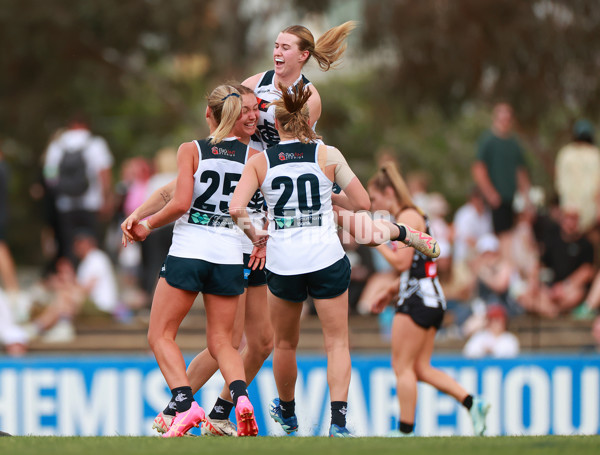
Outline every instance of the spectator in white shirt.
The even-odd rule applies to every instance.
[[[467,342],[463,349],[463,356],[470,358],[481,358],[487,356],[497,358],[509,358],[517,356],[520,350],[520,346],[518,338],[513,334],[507,331],[507,326],[508,318],[506,309],[502,305],[496,304],[488,306],[486,318],[487,318],[487,323],[485,328],[474,333]]]
[[[72,340],[75,336],[73,321],[78,314],[83,313],[113,316],[119,304],[117,284],[113,267],[108,255],[97,247],[97,241],[94,233],[87,231],[79,231],[75,236],[73,250],[80,261],[76,271],[68,260],[63,258],[57,262],[57,272],[49,281],[51,289],[54,293],[54,298],[39,316],[25,328],[32,339],[43,334],[43,340],[49,342],[63,342]]]

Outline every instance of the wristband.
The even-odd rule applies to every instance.
[[[148,220],[149,219],[143,219],[139,224],[144,226],[144,227],[150,231],[152,231],[154,229],[150,224]]]

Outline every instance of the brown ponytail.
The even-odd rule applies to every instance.
[[[422,215],[424,215],[423,211],[414,204],[411,194],[395,163],[391,161],[387,161],[382,164],[380,170],[368,181],[368,186],[372,187],[381,192],[383,192],[386,188],[391,187],[394,191],[395,196],[401,208],[404,209],[411,208],[416,210]]]
[[[309,111],[307,102],[312,94],[309,88],[305,86],[303,80],[291,87],[285,87],[281,82],[278,86],[283,96],[270,104],[275,105],[275,117],[281,130],[286,133],[294,136],[304,142],[311,142],[320,138],[309,125]]]

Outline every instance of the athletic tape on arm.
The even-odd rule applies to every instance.
[[[343,189],[350,183],[355,176],[354,172],[352,171],[343,155],[336,147],[326,146],[326,150],[327,156],[325,166],[335,165],[335,182]]]

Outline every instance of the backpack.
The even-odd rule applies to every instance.
[[[77,197],[83,195],[87,190],[89,186],[89,180],[87,174],[87,165],[84,156],[84,151],[88,144],[84,144],[81,148],[72,150],[64,150],[63,155],[59,163],[58,178],[56,189],[57,194],[73,197]]]

